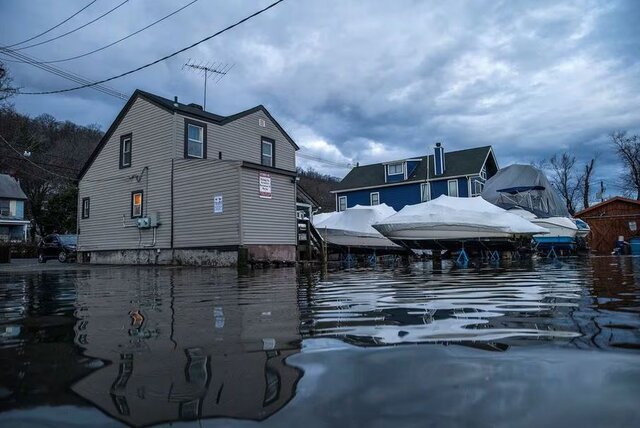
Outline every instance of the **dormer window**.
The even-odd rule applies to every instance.
[[[388,167],[388,175],[397,175],[404,174],[404,163],[400,162],[398,163],[388,164],[387,169]]]
[[[480,177],[484,180],[488,179],[487,178],[487,173],[486,166],[483,166],[480,172]]]

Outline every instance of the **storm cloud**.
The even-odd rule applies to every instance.
[[[235,64],[230,73],[210,88],[206,109],[221,114],[230,114],[263,103],[302,147],[301,153],[339,164],[366,163],[427,154],[438,140],[449,150],[492,144],[502,167],[514,162],[528,163],[568,149],[582,161],[598,153],[597,178],[614,185],[620,168],[608,145],[608,133],[622,129],[640,131],[640,32],[637,25],[640,3],[633,1],[530,1],[394,1],[288,0],[254,20],[161,64],[108,84],[126,95],[139,88],[168,97],[178,96],[182,102],[202,102],[202,77],[181,69],[187,59]],[[57,65],[92,79],[108,77],[149,62],[212,33],[266,5],[269,1],[199,1],[174,17],[122,43],[94,55]],[[131,0],[125,6],[89,27],[54,42],[22,51],[42,60],[62,58],[92,50],[136,30],[188,2]],[[14,100],[17,110],[32,115],[47,113],[83,124],[97,123],[106,129],[124,102],[86,89],[61,95],[19,96]],[[1,44],[11,44],[33,35],[70,15],[88,1],[40,1],[0,3]],[[15,82],[26,90],[48,90],[69,87],[73,84],[24,64],[6,62]],[[51,35],[59,34],[104,12],[119,3],[115,0],[101,0]],[[334,164],[301,158],[299,164],[341,176],[348,171]]]

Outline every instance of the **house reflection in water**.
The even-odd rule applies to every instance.
[[[73,390],[112,416],[131,425],[139,426],[171,421],[218,417],[261,420],[280,410],[293,396],[302,371],[286,364],[284,359],[299,351],[299,314],[296,297],[295,272],[283,269],[244,279],[238,278],[235,272],[159,271],[140,269],[134,282],[123,271],[120,277],[108,279],[108,283],[80,287],[78,299],[79,306],[76,340],[85,350],[86,355],[114,362],[73,384]]]

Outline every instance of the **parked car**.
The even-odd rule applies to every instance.
[[[70,260],[75,260],[76,258],[77,235],[67,234],[53,234],[45,237],[40,243],[38,247],[38,262],[43,263],[50,259],[58,259],[59,262],[64,263]]]

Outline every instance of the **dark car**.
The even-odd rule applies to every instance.
[[[45,237],[40,243],[38,247],[38,262],[43,263],[50,259],[58,259],[59,262],[64,263],[70,260],[76,260],[76,255],[77,235],[67,234],[53,234]]]

